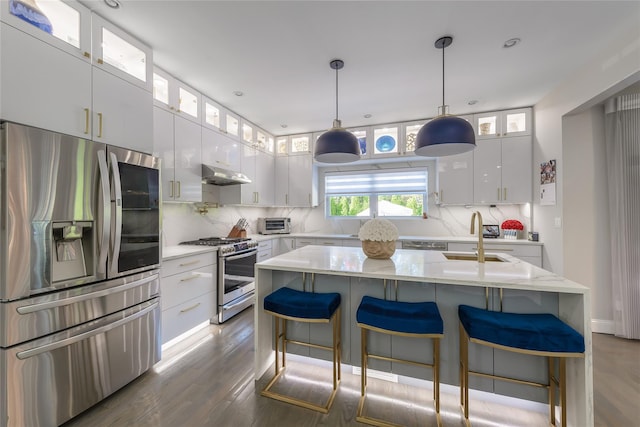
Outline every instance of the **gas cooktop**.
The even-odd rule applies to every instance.
[[[210,237],[208,238],[202,238],[197,240],[181,242],[180,245],[191,245],[214,246],[220,246],[232,244],[252,240],[248,238],[240,238],[218,237]]]

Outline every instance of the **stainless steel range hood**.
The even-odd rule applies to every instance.
[[[202,177],[203,183],[221,186],[251,183],[251,180],[245,175],[239,172],[237,172],[210,165],[202,164]]]

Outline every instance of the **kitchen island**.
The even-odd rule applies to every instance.
[[[255,378],[260,378],[274,361],[272,318],[262,310],[264,297],[282,286],[319,292],[340,292],[342,299],[342,361],[347,365],[360,366],[360,338],[355,320],[356,311],[363,295],[406,301],[435,301],[439,306],[445,327],[441,351],[441,383],[459,386],[458,328],[457,307],[461,304],[513,312],[548,312],[556,315],[583,335],[585,340],[585,357],[568,360],[567,376],[568,425],[581,427],[593,425],[593,400],[590,301],[588,288],[505,254],[497,254],[496,260],[481,264],[474,261],[446,258],[447,252],[406,250],[398,249],[390,260],[367,259],[360,247],[307,246],[256,264],[255,357]],[[529,356],[473,345],[469,357],[477,370],[538,381],[546,380],[546,361],[542,358]],[[535,401],[546,402],[546,390],[474,377],[470,388]],[[404,337],[388,337],[372,341],[377,351],[399,357],[405,355],[429,357],[430,350]],[[288,334],[294,339],[304,341],[313,336],[313,342],[330,343],[330,332],[321,325],[292,324]],[[414,367],[378,361],[371,368],[408,378],[431,379]],[[314,349],[291,345],[287,351],[326,360],[328,355]]]

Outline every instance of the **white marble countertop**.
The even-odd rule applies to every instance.
[[[177,246],[168,246],[162,248],[162,260],[165,261],[181,257],[203,253],[209,252],[213,252],[217,251],[217,247],[205,246],[175,245]]]
[[[497,254],[507,262],[488,262],[481,264],[474,261],[449,260],[439,251],[422,251],[397,249],[392,257],[386,260],[379,260],[368,258],[359,247],[346,247],[309,245],[269,259],[256,264],[256,268],[263,269],[303,272],[398,280],[467,285],[474,286],[502,287],[506,289],[518,289],[579,294],[588,293],[588,288],[572,281],[503,253]]]

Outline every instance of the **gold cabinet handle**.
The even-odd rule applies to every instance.
[[[104,62],[102,58],[98,58],[97,61],[98,64],[103,64]]]
[[[500,188],[497,188],[497,200],[501,200],[500,197]]]
[[[102,138],[103,126],[103,114],[101,113],[97,113],[99,121],[99,129],[97,137],[100,138]]]
[[[198,307],[201,303],[194,304],[194,305],[184,309],[180,310],[180,313],[184,313],[192,310]]]
[[[170,192],[169,197],[174,197],[174,181],[169,181],[170,183]]]
[[[288,205],[289,203],[289,198],[288,194],[289,193],[285,194],[285,205]]]
[[[89,130],[90,120],[90,112],[89,108],[84,108],[85,114],[85,129],[84,134],[88,134],[90,129]]]
[[[83,56],[87,58],[91,58],[91,57],[90,53],[85,51],[84,53],[83,51]]]
[[[193,261],[187,262],[179,264],[180,267],[183,267],[191,265],[197,264],[201,261],[199,260],[195,260]]]
[[[187,278],[181,279],[180,278],[180,282],[184,282],[199,278],[201,276],[197,273]]]
[[[176,197],[179,198],[181,197],[181,183],[180,181],[176,181],[177,187],[177,192]]]
[[[313,205],[312,204],[312,197],[311,193],[308,194],[309,206]]]
[[[505,186],[503,189],[503,200],[506,201],[507,199],[507,189]]]

